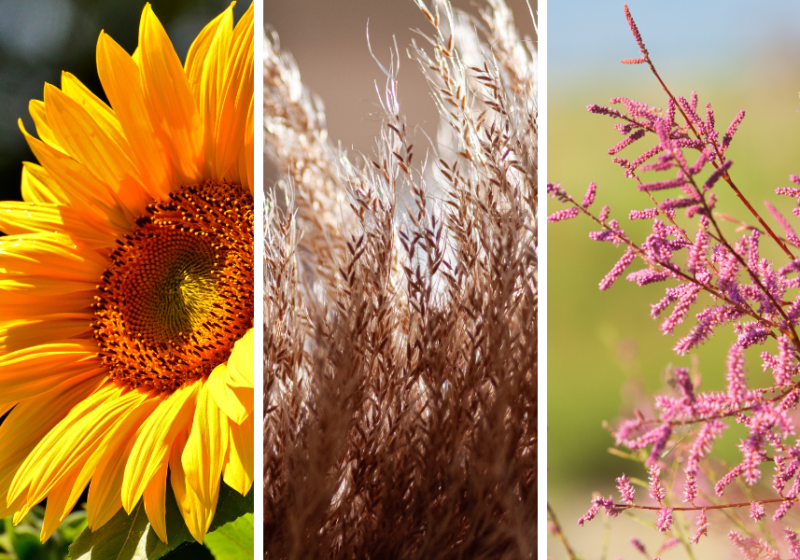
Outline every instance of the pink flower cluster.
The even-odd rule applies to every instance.
[[[755,523],[765,517],[765,504],[774,506],[773,521],[781,520],[800,497],[800,449],[794,417],[800,397],[800,338],[797,331],[800,320],[800,243],[789,221],[770,203],[765,207],[784,232],[782,237],[775,232],[736,186],[731,173],[733,162],[725,155],[745,114],[741,110],[723,133],[717,132],[715,115],[709,103],[701,117],[695,92],[688,98],[673,95],[659,77],[626,6],[626,16],[643,57],[622,62],[648,65],[667,93],[666,111],[623,97],[612,98],[609,106],[589,105],[587,111],[620,121],[614,127],[624,138],[607,152],[650,203],[647,208],[631,210],[629,220],[652,220],[651,234],[637,243],[627,235],[606,205],[597,215],[592,210],[598,187],[592,182],[580,205],[560,185],[548,184],[548,193],[566,206],[549,217],[551,222],[586,216],[599,226],[589,239],[625,247],[624,253],[598,286],[605,291],[636,263],[636,269],[627,273],[626,280],[641,286],[664,282],[664,297],[651,306],[651,317],[660,319],[660,331],[671,334],[686,322],[689,330],[672,347],[680,357],[708,341],[724,325],[734,326],[725,369],[726,391],[699,391],[687,368],[675,368],[675,392],[655,396],[653,419],[641,415],[621,421],[613,433],[617,444],[633,450],[647,449],[652,507],[635,504],[630,480],[624,474],[616,480],[622,503],[596,497],[580,524],[592,518],[601,508],[612,515],[634,508],[658,511],[655,527],[664,534],[671,529],[674,510],[698,511],[697,530],[691,543],[708,534],[710,510],[747,506]],[[723,504],[700,503],[698,483],[710,471],[702,468],[714,445],[733,422],[743,425],[747,433],[739,443],[740,461],[716,480],[707,480]],[[660,460],[666,449],[681,445],[682,499],[689,507],[672,508],[661,480]],[[715,210],[720,196],[737,196],[750,222],[732,234],[720,224],[726,218]],[[772,374],[773,383],[766,387],[750,387],[746,375],[745,349],[770,343],[761,354],[761,367]],[[772,491],[758,486],[752,491],[757,500],[743,504],[724,503],[725,492],[736,479],[753,488],[762,478],[765,470],[772,470]],[[731,533],[730,539],[739,549],[768,551],[765,543]],[[798,535],[787,528],[784,537],[793,558],[800,558]],[[800,188],[781,187],[775,193],[796,199],[799,205],[791,213],[800,218]],[[654,142],[635,157],[623,158],[621,153],[650,138]],[[783,262],[775,262],[762,255],[762,244],[774,244]],[[661,180],[644,182],[641,175],[649,170],[665,176]],[[793,175],[789,179],[800,186],[800,177]],[[692,434],[683,440],[688,426]],[[701,294],[712,296],[701,301]]]

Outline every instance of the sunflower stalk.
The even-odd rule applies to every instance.
[[[431,9],[417,3],[429,22],[428,51],[414,44],[409,51],[426,73],[442,117],[433,169],[418,164],[397,96],[398,53],[393,54],[381,100],[384,118],[373,157],[351,158],[335,149],[328,138],[322,106],[302,84],[295,62],[280,48],[275,32],[265,37],[265,126],[268,158],[284,177],[267,194],[265,268],[264,557],[532,558],[536,549],[536,369],[537,359],[536,98],[535,49],[516,35],[511,14],[501,1],[492,1],[479,21],[441,2]],[[399,193],[409,193],[408,208],[398,208]],[[274,201],[288,200],[284,209]]]

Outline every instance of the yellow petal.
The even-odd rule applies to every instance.
[[[254,403],[254,366],[253,362],[254,350],[254,329],[250,329],[242,338],[235,343],[230,357],[227,363],[216,367],[209,379],[211,392],[217,404],[231,420],[237,423],[243,422],[246,417],[252,414]]]
[[[69,379],[36,398],[21,402],[12,410],[0,426],[0,473],[15,472],[39,441],[77,405],[92,393],[103,381],[102,371],[98,369],[97,372],[91,372]],[[5,503],[4,498],[0,502]],[[4,491],[3,496],[8,494]]]
[[[213,45],[218,39],[218,35],[223,34],[230,36],[232,32],[232,5],[206,25],[197,36],[190,47],[186,59],[185,71],[190,89],[198,107],[203,107],[202,96],[203,88],[202,84],[205,64],[210,52],[215,52]]]
[[[96,356],[96,349],[94,341],[80,341],[49,344],[19,350],[0,357],[0,384],[4,388],[0,395],[0,404],[18,401],[47,392],[63,382],[88,372],[99,372],[100,364]]]
[[[88,222],[86,214],[70,207],[39,204],[35,205],[27,202],[0,201],[0,230],[9,235],[14,235],[30,233],[45,233],[66,234],[87,245],[92,248],[108,247],[113,244],[116,238],[116,232],[106,224],[101,224],[96,221]]]
[[[65,235],[46,232],[23,235],[0,237],[0,275],[31,276],[85,283],[95,285],[107,266],[107,261],[96,252],[85,247],[77,245],[74,240]]]
[[[7,504],[5,499],[0,499],[0,518],[4,518],[15,513],[18,508],[22,506],[23,500],[24,499],[20,498],[17,501]],[[0,475],[0,496],[6,496],[11,482],[14,475],[14,471],[10,471],[4,475]]]
[[[186,73],[194,98],[203,117],[204,127],[204,172],[207,177],[219,178],[214,171],[214,159],[217,145],[216,127],[218,112],[223,96],[223,84],[233,32],[233,14],[232,5],[205,27],[194,42],[187,57]]]
[[[242,338],[235,342],[231,355],[228,361],[228,385],[232,387],[243,387],[254,388],[254,329],[249,329]]]
[[[143,10],[140,24],[139,39],[139,47],[141,55],[141,78],[153,125],[160,130],[170,154],[173,165],[184,184],[197,182],[201,178],[202,166],[202,144],[203,124],[190,91],[187,80],[179,59],[163,27],[148,3]]]
[[[229,452],[223,479],[226,484],[243,495],[247,494],[252,486],[254,478],[254,418],[250,416],[240,424],[229,422],[230,436]]]
[[[32,99],[29,103],[29,112],[33,120],[39,138],[45,143],[51,147],[63,153],[67,152],[60,145],[47,120],[45,104],[41,101]]]
[[[229,179],[234,173],[236,182],[240,182],[238,163],[239,154],[242,147],[242,140],[248,132],[248,110],[253,106],[254,76],[254,52],[253,48],[254,28],[253,22],[254,8],[252,4],[237,24],[231,49],[231,56],[226,64],[224,78],[221,82],[220,108],[216,118],[214,138],[216,156],[213,176],[220,179]]]
[[[61,185],[64,192],[68,197],[70,205],[74,208],[80,208],[84,213],[87,219],[109,225],[115,231],[123,231],[128,230],[131,222],[124,215],[110,189],[103,183],[87,168],[64,153],[37,139],[28,134],[20,119],[19,126],[31,149],[41,164],[56,181]]]
[[[47,85],[45,89],[45,107],[48,120],[59,143],[75,160],[89,169],[110,189],[118,203],[126,212],[128,217],[134,220],[140,216],[150,199],[126,151],[127,146],[120,146],[103,129],[90,113],[77,102],[53,86]]]
[[[66,297],[70,294],[79,292],[92,291],[92,286],[84,282],[79,282],[64,280],[63,282],[53,278],[45,278],[34,276],[14,276],[0,279],[0,292],[7,296],[17,298],[17,297],[24,298],[32,292],[38,292],[44,297],[57,296]],[[77,309],[76,312],[83,309]]]
[[[240,168],[239,175],[241,181],[246,182],[243,186],[253,197],[254,195],[254,124],[254,110],[252,104],[249,109],[247,123],[245,131],[244,148],[241,153],[239,163]]]
[[[137,406],[147,398],[147,394],[137,391],[128,391],[113,384],[107,384],[79,404],[41,440],[23,463],[14,480],[9,491],[9,500],[13,500],[24,491],[28,490],[26,505],[31,507],[45,498],[56,485],[81,470],[101,443],[105,435],[117,425],[131,409]]]
[[[200,501],[208,507],[212,506],[219,489],[220,480],[228,446],[228,418],[216,404],[210,393],[208,384],[204,384],[199,392],[191,431],[181,459],[187,483],[197,495]]]
[[[105,524],[122,507],[121,490],[125,467],[134,444],[145,420],[155,409],[159,403],[158,399],[150,398],[138,407],[127,417],[125,422],[121,422],[115,432],[107,437],[105,444],[101,446],[103,451],[91,481],[87,502],[87,514],[89,527],[94,530]]]
[[[179,508],[187,527],[194,538],[202,544],[215,514],[218,494],[214,495],[211,505],[207,505],[200,500],[190,485],[187,484],[182,462],[182,456],[184,451],[187,435],[184,433],[178,438],[170,456],[170,477],[173,490]]]
[[[132,156],[136,163],[146,187],[154,199],[164,199],[170,191],[170,186],[177,178],[173,173],[164,141],[147,116],[149,114],[138,66],[128,54],[115,42],[105,34],[101,32],[97,46],[97,66],[99,78],[132,151]]]
[[[92,92],[73,75],[67,72],[62,72],[62,91],[90,114],[93,120],[114,143],[122,148],[126,153],[130,153],[131,149],[118,120],[112,109]]]
[[[0,322],[0,354],[14,352],[29,347],[48,343],[53,341],[64,340],[76,337],[82,337],[90,334],[91,313],[62,313],[57,314]]]
[[[32,202],[48,204],[66,204],[68,199],[58,183],[51,178],[44,168],[39,165],[28,162],[23,162],[23,169],[21,183],[21,191],[23,200],[27,202]]]
[[[228,366],[225,364],[219,364],[212,372],[207,381],[209,391],[218,407],[223,411],[225,415],[235,423],[239,423],[243,422],[252,410],[253,390],[247,389],[231,388],[226,383]],[[249,404],[249,408],[244,403]]]
[[[166,510],[166,480],[169,462],[165,461],[159,470],[155,473],[146,487],[143,494],[143,500],[146,513],[149,520],[156,534],[162,542],[167,543]]]
[[[63,520],[70,512],[74,506],[77,499],[76,495],[74,502],[71,498],[78,474],[78,471],[70,473],[67,477],[55,485],[49,492],[47,498],[47,504],[40,534],[40,540],[43,542],[47,540],[58,527]],[[15,519],[20,516],[20,512],[25,510],[20,510],[15,517]]]
[[[182,387],[164,399],[149,418],[144,422],[125,468],[122,489],[122,503],[126,511],[130,512],[136,504],[151,479],[169,459],[170,449],[177,434],[189,424],[194,413],[195,399],[201,383],[196,382]]]

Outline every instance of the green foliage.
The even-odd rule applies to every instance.
[[[39,537],[45,510],[44,506],[37,506],[15,527],[10,516],[0,521],[0,560],[65,560],[71,557],[83,560],[156,560],[160,558],[167,560],[228,560],[253,558],[254,534],[254,495],[252,489],[245,497],[223,484],[220,490],[217,510],[206,540],[207,548],[194,540],[187,529],[170,487],[167,494],[167,523],[169,544],[163,544],[153,532],[140,501],[129,517],[122,509],[105,525],[93,533],[87,527],[87,518],[85,509],[76,510],[67,517],[47,542],[41,543]]]
[[[67,558],[69,546],[86,527],[86,513],[82,510],[74,512],[68,516],[57,530],[46,543],[41,543],[39,537],[44,516],[44,508],[36,505],[23,519],[17,526],[13,525],[11,517],[5,518],[0,525],[0,560],[61,560]]]
[[[216,560],[235,560],[248,558],[253,559],[254,541],[254,517],[253,513],[248,513],[232,522],[222,526],[216,531],[207,536],[206,545],[212,552]]]
[[[184,522],[169,484],[166,499],[166,519],[168,544],[162,543],[152,529],[141,501],[128,516],[122,509],[107,523],[96,531],[85,530],[75,541],[70,548],[71,558],[82,560],[156,560],[175,550],[174,555],[169,555],[170,560],[183,556],[184,548],[178,545],[195,542]],[[216,530],[248,513],[252,513],[254,506],[253,490],[245,497],[223,484],[220,490],[216,514],[207,539]],[[252,555],[252,522],[251,520],[250,549]],[[221,541],[225,539],[224,535],[216,540]],[[200,556],[193,553],[192,558]]]

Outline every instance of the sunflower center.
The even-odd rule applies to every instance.
[[[135,387],[169,393],[191,380],[208,376],[215,367],[229,358],[233,345],[253,324],[253,198],[237,185],[208,182],[185,187],[171,196],[169,201],[151,204],[131,232],[118,241],[119,246],[109,257],[110,265],[103,275],[95,305],[94,333],[100,347],[100,355],[111,377]]]

